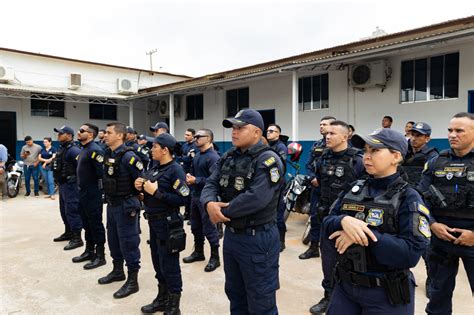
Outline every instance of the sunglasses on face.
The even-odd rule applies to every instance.
[[[194,139],[199,140],[197,139],[208,137],[207,135],[196,135],[195,134]]]
[[[278,132],[277,130],[267,130],[267,133],[271,133]]]
[[[83,133],[87,132],[90,133],[91,131],[84,129],[80,128],[82,129],[79,129],[79,133]]]

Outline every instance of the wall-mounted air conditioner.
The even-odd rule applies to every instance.
[[[124,95],[128,95],[137,94],[138,92],[138,86],[136,82],[132,82],[131,80],[122,78],[118,78],[117,81],[117,92],[120,94]]]
[[[359,88],[378,87],[384,87],[387,81],[387,64],[385,60],[376,61],[356,64],[350,66],[349,78],[351,86]]]
[[[158,110],[160,118],[161,117],[168,117],[169,115],[169,108],[168,103],[164,100],[163,100],[159,102]]]
[[[14,81],[15,77],[14,70],[13,68],[0,65],[0,82],[5,83],[9,83]]]
[[[82,82],[81,74],[75,73],[71,73],[70,76],[70,82],[69,89],[74,90],[80,89]]]

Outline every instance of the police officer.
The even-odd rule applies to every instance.
[[[124,259],[128,269],[128,279],[121,288],[113,294],[114,298],[123,298],[138,291],[139,287],[137,279],[140,266],[140,260],[138,220],[138,214],[141,205],[137,197],[138,193],[134,186],[134,182],[137,178],[142,176],[143,165],[133,149],[124,145],[127,130],[125,125],[117,122],[107,124],[105,139],[108,147],[105,153],[104,163],[105,167],[105,175],[103,181],[103,185],[107,201],[107,236],[109,248],[113,262],[113,270],[106,276],[99,279],[99,284],[107,284],[117,281],[126,280],[123,268]]]
[[[180,314],[180,300],[182,289],[182,279],[179,261],[179,252],[185,248],[185,235],[183,227],[183,220],[179,212],[179,207],[184,205],[190,191],[186,183],[185,173],[182,168],[173,158],[174,151],[177,143],[174,137],[166,132],[156,137],[152,150],[153,159],[159,161],[157,165],[148,171],[144,176],[135,180],[135,188],[144,193],[145,217],[148,221],[150,232],[150,244],[152,260],[155,272],[155,276],[158,281],[158,295],[151,303],[140,308],[143,313],[152,313],[165,310],[165,314],[175,315]]]
[[[350,184],[359,178],[364,174],[364,168],[362,160],[362,155],[359,149],[348,146],[349,127],[344,121],[334,120],[327,129],[326,140],[326,148],[316,164],[315,172],[317,183],[320,188],[318,195],[319,202],[317,207],[318,219],[321,222],[328,215],[330,207],[340,194],[348,188]],[[327,241],[327,237],[320,237],[320,246],[324,278],[321,285],[324,289],[324,297],[315,305],[310,308],[311,314],[325,314],[333,287],[333,272],[336,262],[336,252],[333,245]],[[320,235],[324,235],[323,230]]]
[[[412,128],[409,130],[410,138],[410,143],[407,155],[403,164],[403,169],[407,178],[406,181],[414,187],[418,186],[425,163],[438,155],[438,149],[428,146],[430,140],[431,128],[427,123],[421,122],[413,124]]]
[[[76,177],[77,159],[81,149],[73,143],[74,132],[73,129],[67,126],[63,126],[60,128],[54,128],[53,130],[58,133],[58,140],[60,143],[60,148],[53,162],[53,175],[59,186],[60,204],[60,208],[61,216],[65,225],[66,230],[64,234],[54,239],[55,242],[70,239],[69,243],[64,248],[64,250],[69,250],[84,246],[81,236],[81,231],[83,226],[78,206],[78,189]]]
[[[182,147],[182,155],[177,159],[179,163],[183,168],[186,174],[191,172],[192,167],[193,159],[198,151],[199,151],[196,146],[194,140],[195,130],[192,128],[188,128],[185,132],[184,137],[185,141]],[[184,219],[189,221],[190,217],[191,199],[189,198],[186,203],[185,208]]]
[[[149,162],[149,156],[148,151],[142,151],[142,149],[135,139],[137,138],[136,131],[131,127],[127,126],[127,132],[125,146],[132,147],[140,159],[145,169]]]
[[[193,251],[190,256],[183,258],[183,263],[190,263],[205,260],[204,251],[204,235],[210,243],[211,249],[211,256],[209,261],[204,270],[207,272],[213,271],[220,266],[219,249],[219,234],[215,225],[211,223],[207,213],[202,206],[199,200],[203,189],[207,179],[211,174],[219,157],[212,144],[213,140],[213,132],[208,129],[200,129],[194,137],[195,139],[194,143],[199,151],[193,159],[193,165],[191,173],[186,173],[186,183],[191,186],[192,191],[191,212],[191,229],[194,236],[194,240],[195,246]]]
[[[319,242],[321,226],[321,222],[318,218],[317,209],[319,189],[316,177],[316,164],[326,146],[326,138],[327,130],[331,122],[335,120],[335,118],[331,116],[326,116],[320,119],[320,133],[323,137],[312,145],[309,158],[306,164],[307,173],[311,178],[311,184],[312,186],[310,204],[310,210],[311,222],[310,237],[311,243],[308,249],[303,253],[299,255],[299,259],[307,259],[315,257],[319,257]]]
[[[201,201],[213,223],[225,222],[226,226],[223,249],[226,294],[230,301],[230,310],[232,314],[277,314],[276,291],[279,287],[278,271],[279,251],[279,234],[275,222],[279,195],[283,180],[283,165],[277,154],[260,142],[264,127],[264,123],[260,113],[252,109],[246,109],[238,112],[235,118],[223,120],[223,127],[232,128],[232,142],[234,146],[221,159],[218,165],[206,183],[201,196]]]
[[[103,149],[104,153],[107,147],[107,146],[104,139],[105,133],[106,131],[104,129],[100,129],[98,133],[98,141],[95,142]]]
[[[150,131],[151,131],[154,137],[156,137],[161,134],[164,133],[169,133],[169,129],[168,125],[164,122],[157,122],[155,125],[150,127]]]
[[[281,127],[276,124],[270,124],[267,128],[266,137],[269,146],[276,152],[277,152],[285,166],[285,172],[286,170],[287,146],[280,139],[281,131]],[[279,231],[280,239],[280,252],[285,249],[285,242],[286,226],[284,218],[285,209],[284,194],[285,185],[283,185],[280,193],[280,197],[278,206],[277,217],[277,226]]]
[[[151,151],[149,146],[148,145],[148,140],[146,136],[142,134],[137,138],[138,147],[137,151],[142,154],[148,157],[143,161],[144,169],[148,169],[149,162],[151,155]]]
[[[77,137],[81,144],[82,148],[78,158],[77,175],[77,180],[79,192],[79,208],[85,232],[86,247],[84,253],[72,259],[73,262],[77,263],[90,260],[91,261],[83,266],[87,270],[96,268],[106,264],[104,252],[105,238],[105,230],[102,221],[102,211],[103,207],[102,196],[102,187],[104,152],[98,144],[94,140],[98,132],[98,127],[92,124],[86,123],[80,127]]]
[[[459,259],[462,259],[472,291],[474,291],[474,249],[468,239],[474,229],[474,114],[462,112],[453,116],[449,123],[448,134],[450,149],[441,151],[439,156],[429,161],[417,189],[422,192],[426,198],[432,212],[430,226],[433,234],[427,255],[428,259],[430,284],[429,289],[429,302],[426,308],[427,314],[452,314],[452,297],[459,265]]]
[[[371,177],[357,181],[350,191],[340,197],[331,209],[331,214],[323,221],[323,228],[338,250],[336,270],[336,284],[332,293],[327,314],[414,314],[414,294],[415,284],[413,276],[409,269],[416,265],[429,243],[430,232],[429,227],[429,211],[424,205],[420,195],[402,179],[397,169],[406,154],[408,143],[402,134],[386,127],[362,138],[365,143],[363,160],[366,171]],[[352,139],[360,137],[356,135]]]

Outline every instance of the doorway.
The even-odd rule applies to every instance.
[[[474,113],[474,90],[470,90],[469,92],[468,90],[468,112],[470,113]]]
[[[0,143],[4,145],[8,149],[8,153],[13,157],[16,158],[16,143],[17,139],[16,116],[16,112],[0,111],[0,126],[2,126],[2,132],[0,132]]]

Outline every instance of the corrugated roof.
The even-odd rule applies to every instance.
[[[146,72],[156,74],[166,75],[185,78],[193,78],[186,75],[174,74],[166,72],[161,72],[148,70],[144,69],[128,67],[108,64],[101,63],[82,60],[63,57],[45,54],[31,52],[13,49],[8,48],[0,47],[0,51],[4,51],[22,54],[24,54],[42,57],[55,59],[67,61],[74,62],[89,64],[99,66],[110,67],[128,70]]]
[[[474,28],[474,15],[469,17],[452,20],[441,23],[410,30],[350,43],[307,53],[268,62],[212,74],[178,82],[143,89],[138,92],[141,94],[145,94],[153,92],[160,93],[167,93],[221,82],[246,76],[265,72],[289,66],[302,65],[320,60],[329,60],[333,58],[370,50],[374,50],[386,47],[455,32]]]

